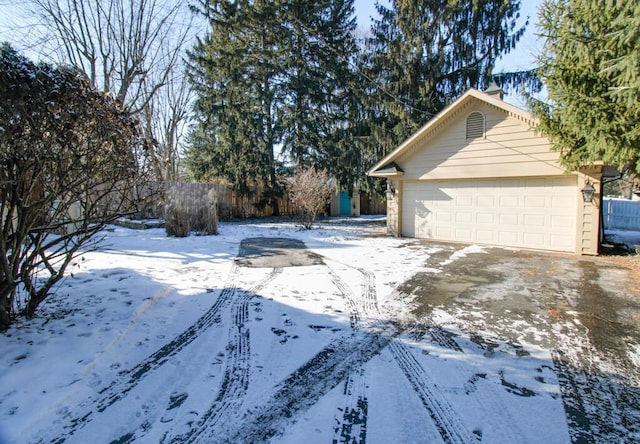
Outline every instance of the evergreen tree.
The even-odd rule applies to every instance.
[[[352,0],[326,0],[310,5],[305,1],[291,2],[286,9],[291,25],[287,30],[289,34],[287,52],[290,62],[287,68],[284,87],[286,94],[283,110],[285,132],[283,142],[284,148],[294,161],[298,169],[314,165],[327,170],[341,188],[351,193],[364,175],[365,167],[362,161],[360,145],[356,140],[361,124],[358,118],[361,113],[360,90],[357,74],[352,67],[357,61],[358,51],[355,36],[355,18]]]
[[[456,97],[470,87],[482,89],[488,86],[496,59],[513,48],[524,32],[524,27],[517,28],[516,22],[519,17],[520,0],[462,0],[454,2],[445,0],[392,0],[389,8],[377,4],[381,18],[374,22],[372,29],[373,36],[370,42],[370,52],[367,57],[370,77],[376,81],[376,92],[370,99],[381,105],[371,107],[372,132],[385,151],[391,149],[415,131]]]
[[[191,134],[191,147],[188,152],[187,167],[195,179],[202,180],[223,178],[241,193],[248,193],[259,184],[266,185],[265,199],[273,204],[281,192],[276,175],[278,167],[275,154],[276,146],[299,168],[315,164],[331,170],[335,165],[336,146],[341,143],[348,120],[352,81],[349,60],[356,52],[353,34],[355,27],[353,0],[326,0],[310,3],[302,0],[289,2],[258,0],[212,0],[200,2],[199,11],[208,17],[212,31],[191,51],[191,75],[199,96],[196,102],[197,125]]]
[[[535,103],[534,112],[541,117],[541,130],[550,137],[566,168],[572,170],[601,161],[619,168],[640,172],[640,5],[635,2],[580,0],[547,0],[542,5],[540,27],[547,40],[540,61],[540,74],[547,88],[549,103]]]
[[[339,189],[351,194],[357,189],[363,191],[372,191],[372,186],[377,179],[371,179],[366,176],[367,169],[379,159],[379,152],[375,149],[376,145],[371,137],[370,127],[368,123],[367,96],[370,91],[370,84],[362,73],[360,49],[353,53],[350,72],[346,84],[346,93],[341,96],[339,105],[341,120],[335,126],[332,136],[331,145],[326,147],[323,159],[318,164],[329,171]]]
[[[353,34],[356,26],[352,0],[321,0],[314,2],[302,0],[288,1],[283,9],[285,53],[282,114],[284,132],[283,147],[286,153],[290,154],[297,167],[301,168],[321,163],[330,169],[335,165],[331,158],[335,150],[335,145],[343,135],[342,131],[347,125],[347,103],[350,99],[352,74],[349,65],[349,59],[357,50]]]
[[[264,190],[264,201],[274,206],[274,214],[278,214],[276,197],[282,193],[276,178],[275,146],[279,138],[278,123],[275,116],[277,86],[280,74],[280,59],[277,36],[278,22],[276,12],[277,3],[265,1],[247,1],[214,0],[201,2],[199,9],[209,20],[211,31],[206,37],[198,42],[190,53],[190,76],[198,96],[195,106],[197,124],[190,134],[190,144],[186,161],[187,169],[194,179],[202,181],[224,180],[239,194],[248,195],[261,186]]]

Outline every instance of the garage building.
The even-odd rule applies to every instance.
[[[600,223],[600,197],[602,166],[594,165],[579,171],[567,172],[559,164],[559,154],[551,149],[550,141],[536,130],[537,121],[529,112],[502,101],[502,90],[491,88],[486,92],[470,89],[371,169],[368,175],[388,178],[387,203],[387,222],[389,232],[394,235],[437,240],[598,255]]]

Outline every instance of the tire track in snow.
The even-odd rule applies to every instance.
[[[344,407],[340,408],[335,420],[333,444],[362,444],[366,443],[366,439],[368,404],[368,400],[366,396],[366,389],[367,387],[364,366],[361,366],[348,376],[344,384]]]
[[[356,444],[364,444],[366,440],[366,432],[368,405],[368,400],[366,396],[366,383],[364,367],[361,365],[349,374],[344,382],[344,395],[343,404],[336,414],[334,420],[334,431],[333,444],[343,443]],[[357,301],[354,293],[344,280],[332,268],[327,265],[331,281],[341,293],[349,308],[352,329],[357,329],[362,319],[360,312],[364,305],[361,301]]]
[[[420,364],[406,345],[399,341],[395,336],[390,339],[389,347],[393,357],[409,382],[418,395],[434,423],[444,442],[449,443],[459,443],[478,442],[478,437],[468,432],[460,416],[430,377],[428,373]],[[360,305],[365,315],[371,319],[370,323],[375,328],[389,323],[382,318],[377,302],[377,293],[375,289],[375,276],[371,273],[359,268],[353,267],[347,264],[342,265],[356,270],[362,274],[363,278]],[[342,288],[349,288],[346,284]]]
[[[360,308],[351,290],[348,286],[336,272],[332,268],[327,265],[329,272],[330,279],[334,285],[340,292],[345,300],[349,310],[350,320],[350,325],[352,329],[358,328],[358,326],[362,317],[360,313]]]
[[[501,395],[497,392],[501,389],[487,379],[487,374],[474,374],[464,385],[464,391],[466,395],[472,395],[481,407],[486,417],[491,422],[485,427],[491,427],[493,431],[497,431],[496,436],[505,437],[505,442],[518,442],[522,444],[526,444],[525,434],[521,432],[509,411],[509,407],[501,399]],[[435,324],[429,317],[410,330],[410,337],[417,342],[423,340],[428,332],[431,342],[445,349],[456,352],[465,353],[463,349],[454,339],[455,335]],[[449,364],[460,374],[468,373],[467,369],[463,369],[460,360],[451,360]],[[474,435],[482,436],[482,430],[474,431]],[[482,387],[483,393],[479,393],[478,387]]]
[[[478,437],[468,432],[461,419],[439,388],[405,345],[397,340],[392,340],[388,347],[397,363],[418,395],[429,414],[442,438],[445,443],[461,443],[478,442]]]
[[[580,357],[571,355],[561,350],[553,350],[552,356],[555,369],[560,385],[563,403],[566,413],[571,441],[575,443],[590,442],[637,442],[640,435],[640,388],[620,378],[618,384],[598,370],[598,364],[590,357],[598,355],[586,344]],[[565,350],[577,350],[578,346],[573,345]]]
[[[362,301],[363,309],[365,313],[372,313],[379,314],[379,307],[377,297],[377,293],[375,287],[375,275],[371,272],[367,270],[359,268],[355,268],[363,275],[362,292]]]
[[[270,397],[260,404],[255,406],[238,422],[229,422],[226,429],[215,435],[216,441],[233,443],[244,442],[265,442],[284,433],[299,412],[307,410],[315,405],[317,401],[345,380],[388,345],[390,339],[389,332],[372,333],[361,331],[353,331],[350,335],[341,337],[333,341],[317,354],[276,386]]]
[[[208,439],[215,439],[221,442],[249,442],[264,441],[283,434],[295,415],[310,408],[323,396],[341,383],[345,383],[345,407],[337,419],[336,442],[357,442],[358,437],[366,436],[366,384],[362,366],[389,344],[395,344],[397,361],[402,359],[401,367],[413,385],[424,385],[425,377],[421,377],[420,371],[424,372],[409,350],[402,343],[392,340],[400,333],[395,323],[381,318],[378,310],[374,275],[347,265],[364,276],[359,300],[346,283],[335,271],[328,267],[330,280],[343,295],[351,313],[351,323],[355,331],[334,341],[274,388],[272,394],[266,401],[246,412],[241,421],[222,421],[230,418],[242,401],[246,388],[242,374],[245,369],[230,358],[225,374],[230,376],[228,386],[223,386],[215,402],[194,428],[185,435],[172,438],[171,442],[199,442]],[[434,401],[436,408],[426,402],[426,406],[446,442],[460,442],[459,437],[466,436],[464,443],[475,440],[464,429],[450,405],[438,408],[447,399],[439,398]],[[233,349],[242,355],[244,339],[240,336],[231,342],[241,345]],[[236,327],[243,317],[240,303],[234,322]],[[363,311],[372,318],[361,326]],[[432,390],[431,397],[439,394]],[[248,344],[248,330],[245,337]],[[239,377],[234,371],[240,371]]]
[[[263,442],[284,433],[287,427],[298,413],[309,409],[322,397],[341,383],[346,383],[345,390],[346,396],[352,400],[345,405],[336,433],[351,428],[350,436],[356,429],[359,436],[366,434],[366,422],[367,404],[365,393],[366,388],[363,365],[388,345],[390,338],[399,332],[393,323],[385,321],[365,330],[355,328],[361,321],[359,302],[345,281],[327,265],[329,278],[343,296],[350,311],[350,321],[355,330],[336,339],[277,385],[265,401],[252,407],[240,420],[226,422],[218,427],[217,431],[210,428],[204,433],[199,433],[198,437],[214,439],[218,442]],[[346,436],[342,442],[347,442]]]
[[[82,403],[71,413],[62,419],[66,422],[61,431],[57,430],[47,433],[46,438],[42,438],[37,442],[58,444],[64,442],[81,428],[94,419],[94,417],[119,401],[138,385],[141,380],[165,364],[190,344],[205,331],[214,325],[220,322],[220,313],[234,298],[239,289],[233,285],[237,279],[238,271],[238,266],[233,264],[227,278],[226,283],[219,296],[210,308],[193,324],[171,341],[163,346],[144,360],[132,368],[119,372],[118,378],[100,390],[97,398],[90,399]],[[57,435],[51,436],[52,432]],[[270,279],[269,275],[265,279]]]
[[[163,439],[163,442],[196,442],[203,437],[214,437],[215,427],[228,418],[239,408],[243,401],[248,388],[250,372],[250,334],[247,324],[249,316],[249,303],[257,293],[282,273],[282,268],[274,268],[268,276],[247,291],[240,291],[237,299],[233,301],[231,311],[231,324],[229,328],[229,343],[227,347],[228,353],[223,379],[217,396],[213,404],[202,416],[195,426],[185,434]]]
[[[366,434],[367,402],[358,403],[358,399],[366,400],[366,385],[362,366],[388,345],[394,358],[421,400],[445,443],[461,443],[478,442],[478,437],[468,432],[458,414],[406,345],[395,338],[400,332],[396,324],[383,318],[379,312],[373,274],[345,264],[340,264],[361,273],[363,281],[359,300],[349,286],[331,266],[327,265],[330,280],[342,294],[350,311],[351,325],[355,330],[350,337],[343,337],[333,342],[277,386],[271,398],[245,415],[241,424],[230,427],[222,442],[262,442],[284,433],[288,424],[296,414],[313,406],[317,400],[341,383],[346,384],[344,405],[335,417],[334,442],[358,442],[361,430]],[[363,315],[367,316],[367,321],[363,324]],[[353,430],[357,430],[358,436],[354,436]]]
[[[170,442],[206,442],[211,439],[220,442],[262,442],[283,433],[296,413],[310,408],[325,394],[346,380],[348,376],[357,374],[362,365],[382,350],[388,343],[390,335],[396,334],[396,329],[390,323],[386,323],[374,333],[356,330],[333,341],[274,388],[271,396],[261,404],[253,407],[239,420],[231,420],[233,409],[225,416],[226,421],[216,419],[193,429],[188,435],[171,439]],[[355,326],[359,323],[358,305],[349,287],[339,276],[329,269],[329,278],[343,295],[351,312],[351,323]],[[351,385],[364,392],[363,379],[354,378]],[[230,407],[240,407],[242,400],[230,400]],[[357,417],[362,410],[349,409],[352,418]]]

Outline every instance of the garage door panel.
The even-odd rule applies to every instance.
[[[477,231],[477,241],[483,243],[495,243],[495,238],[494,233],[495,232],[487,230],[479,229]]]
[[[456,213],[455,221],[459,224],[463,224],[468,223],[466,224],[472,223],[473,219],[473,215],[471,213],[467,212],[460,212]]]
[[[553,245],[557,246],[559,251],[574,251],[574,238],[566,236],[558,235],[551,235],[550,240]]]
[[[575,251],[576,177],[534,178],[488,180],[408,182],[404,184],[403,197],[403,234],[409,236],[472,243],[476,242],[509,246],[564,251]]]
[[[488,213],[481,212],[477,213],[477,224],[480,225],[491,225],[495,224],[496,219],[496,215],[492,213]]]
[[[442,223],[448,223],[452,222],[453,218],[452,217],[452,213],[447,211],[442,211],[437,213],[436,218],[437,218],[437,222]]]
[[[573,218],[569,216],[561,216],[554,215],[550,216],[550,224],[551,228],[556,229],[561,229],[571,224],[573,224],[574,218]]]
[[[545,237],[543,233],[534,233],[528,232],[523,234],[523,238],[525,246],[526,245],[538,245],[542,243],[544,243],[544,237]]]
[[[450,238],[454,237],[451,228],[441,227],[438,228],[436,228],[434,237],[432,238]]]
[[[545,215],[539,214],[526,214],[524,217],[524,225],[527,227],[539,227],[544,228],[546,222],[546,218]]]
[[[499,204],[500,208],[518,208],[519,206],[519,196],[501,196],[499,199]]]
[[[551,208],[558,209],[568,206],[575,207],[575,196],[552,196],[551,199]]]
[[[547,200],[545,196],[525,196],[525,208],[533,208],[535,209],[544,208]]]
[[[517,232],[499,231],[498,234],[498,243],[501,245],[520,245],[521,243]]]
[[[500,214],[499,221],[498,219],[500,225],[511,226],[515,226],[519,225],[520,221],[520,218],[518,214]]]

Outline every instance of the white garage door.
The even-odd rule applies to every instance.
[[[470,243],[478,243],[548,250],[573,252],[575,248],[576,216],[576,177],[572,177],[450,181],[409,182],[404,184],[404,194],[402,228],[404,236]]]

